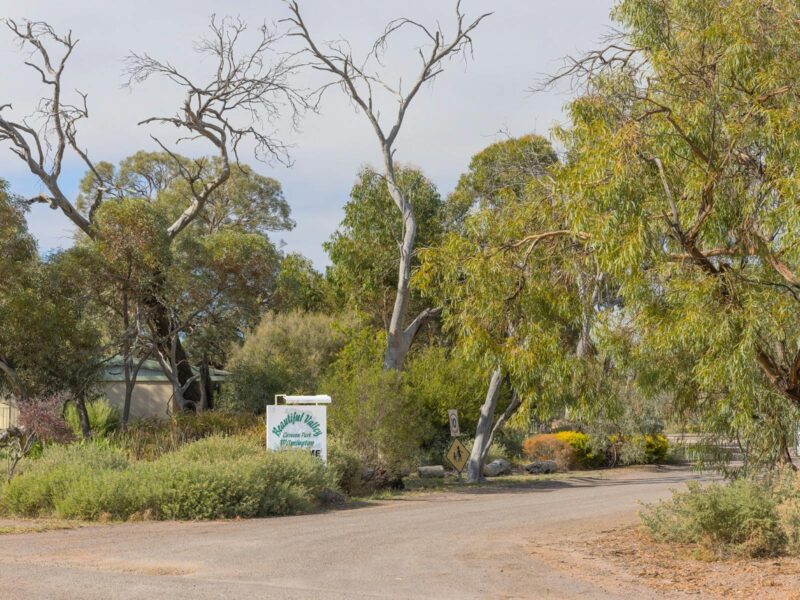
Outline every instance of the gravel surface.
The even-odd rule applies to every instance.
[[[218,522],[157,522],[88,526],[71,530],[0,536],[0,597],[11,599],[47,598],[84,599],[327,598],[389,598],[682,598],[680,593],[661,591],[635,580],[621,581],[595,560],[580,568],[550,552],[536,553],[539,548],[553,548],[585,534],[588,538],[601,532],[636,523],[638,501],[651,501],[670,496],[668,491],[699,475],[684,467],[642,467],[600,472],[598,476],[542,481],[523,487],[473,488],[456,491],[406,495],[366,506],[305,516]]]

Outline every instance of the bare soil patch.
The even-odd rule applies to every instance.
[[[800,559],[785,557],[765,559],[735,559],[720,561],[706,561],[696,558],[694,546],[653,542],[636,526],[609,530],[587,538],[560,539],[559,543],[533,549],[532,553],[546,560],[563,571],[581,572],[582,577],[609,583],[614,580],[649,588],[656,594],[670,597],[674,594],[710,599],[725,598],[758,598],[762,600],[800,600]]]

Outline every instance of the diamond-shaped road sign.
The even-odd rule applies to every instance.
[[[447,452],[446,457],[456,470],[460,473],[462,472],[469,459],[469,452],[466,447],[461,441],[462,440],[455,438],[451,444]]]

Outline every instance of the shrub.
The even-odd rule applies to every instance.
[[[800,557],[800,475],[787,468],[781,481],[780,502],[776,509],[781,527],[786,537],[787,542],[786,547],[788,553]]]
[[[55,394],[50,396],[26,400],[19,403],[19,424],[27,430],[35,433],[37,441],[62,443],[72,440],[73,432],[64,419],[63,412],[65,397],[61,395]]]
[[[5,509],[15,514],[30,516],[48,516],[54,512],[54,501],[65,496],[71,487],[82,485],[88,475],[92,473],[118,471],[128,468],[129,464],[122,453],[106,444],[87,442],[65,446],[55,445],[45,448],[41,457],[37,459],[25,459],[20,465],[16,476],[3,488],[2,503]]]
[[[220,399],[220,407],[263,413],[267,403],[272,401],[276,393],[317,393],[327,368],[333,361],[337,353],[346,343],[348,328],[352,326],[352,320],[319,313],[290,312],[282,314],[267,313],[256,329],[248,334],[243,345],[233,351],[227,367],[232,373],[231,381],[227,383]]]
[[[439,433],[449,436],[449,426],[448,409],[457,409],[462,433],[474,432],[479,418],[481,402],[479,400],[485,395],[488,376],[469,359],[440,346],[430,346],[417,350],[407,358],[403,371],[404,393],[411,397],[423,410],[420,414],[435,432],[427,442],[432,444]],[[500,406],[498,413],[505,407]]]
[[[570,445],[575,453],[575,462],[578,466],[589,468],[601,466],[605,461],[605,456],[595,453],[590,443],[589,437],[583,433],[575,431],[562,431],[554,434],[556,438]]]
[[[119,412],[105,400],[97,399],[97,400],[85,402],[90,426],[92,432],[95,437],[106,437],[116,430],[120,421]],[[73,404],[69,404],[66,408],[64,414],[66,421],[73,433],[77,437],[81,437],[82,433],[79,416],[76,408]]]
[[[308,510],[317,504],[324,491],[332,486],[332,475],[319,460],[304,452],[268,452],[247,437],[227,438],[211,437],[183,447],[152,462],[128,463],[120,451],[105,444],[90,443],[47,449],[41,460],[29,462],[22,473],[5,486],[2,495],[2,504],[5,510],[17,515],[88,519],[98,519],[102,514],[117,519],[137,518],[143,515],[166,519],[206,519],[294,514]]]
[[[658,434],[638,434],[621,438],[619,449],[620,462],[625,465],[642,464],[654,464],[662,462],[665,458],[669,448],[669,444],[667,439],[664,435]]]
[[[358,453],[352,448],[347,445],[345,441],[337,437],[329,436],[328,441],[328,464],[338,488],[350,496],[363,492],[365,487],[363,478],[364,466]]]
[[[541,434],[528,438],[523,444],[523,452],[526,457],[531,460],[554,460],[559,470],[567,470],[575,464],[576,460],[576,453],[572,446],[567,442],[556,436],[559,434]]]
[[[671,500],[648,506],[640,513],[643,525],[655,540],[697,544],[701,555],[717,558],[729,555],[755,557],[778,555],[786,549],[787,537],[781,526],[777,510],[778,496],[771,487],[761,482],[748,479],[740,479],[727,484],[715,483],[705,486],[690,481],[687,492],[674,492]]]
[[[124,432],[120,431],[111,437],[111,441],[126,452],[131,460],[154,460],[166,453],[175,451],[189,443],[212,436],[245,436],[265,444],[265,422],[263,416],[257,416],[251,413],[241,412],[235,413],[215,410],[191,414],[179,414],[166,421],[158,420],[142,420],[131,423]]]
[[[428,418],[428,412],[405,387],[403,373],[396,371],[383,371],[381,366],[385,342],[385,332],[365,328],[355,332],[332,366],[321,389],[334,398],[329,414],[330,431],[358,455],[363,464],[386,475],[382,480],[396,481],[396,475],[412,463],[424,445],[435,434],[435,427]]]

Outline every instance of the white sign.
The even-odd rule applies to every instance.
[[[448,418],[450,429],[450,433],[451,437],[456,437],[460,436],[460,430],[458,418],[458,414],[456,409],[448,409]]]
[[[326,441],[327,429],[326,406],[268,405],[266,414],[267,424],[267,447],[272,450],[293,449],[304,449],[321,458],[323,462],[327,462],[327,446]]]

